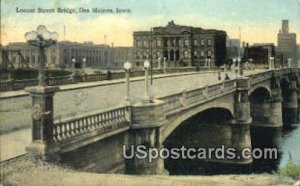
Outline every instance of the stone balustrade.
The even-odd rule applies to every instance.
[[[208,98],[219,95],[223,95],[220,93],[224,93],[229,92],[235,90],[236,86],[236,80],[230,80],[208,86],[190,90],[184,90],[180,93],[173,94],[168,96],[161,97],[157,98],[165,102],[164,106],[164,111],[166,112],[197,102],[202,101]]]
[[[60,142],[73,138],[75,138],[80,135],[95,131],[102,133],[112,131],[125,126],[129,125],[128,107],[120,107],[109,110],[96,113],[92,113],[87,115],[81,116],[75,118],[67,119],[58,122],[54,122],[53,131],[53,137],[55,141]]]
[[[251,80],[251,84],[256,84],[260,82],[264,81],[272,77],[272,73],[274,72],[271,71],[268,71],[264,72],[260,73],[260,74],[259,76],[255,75],[250,75],[249,77]]]
[[[176,93],[178,94],[174,94],[167,96],[163,97],[159,97],[158,99],[163,100],[165,102],[164,105],[164,111],[167,111],[175,109],[180,107],[183,105],[180,102],[181,93]]]

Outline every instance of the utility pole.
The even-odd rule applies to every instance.
[[[238,53],[240,60],[241,58],[241,27],[239,27],[239,48]]]

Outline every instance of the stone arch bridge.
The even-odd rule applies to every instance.
[[[58,122],[53,120],[53,96],[57,87],[35,87],[28,89],[33,99],[32,116],[32,143],[27,147],[27,151],[49,160],[60,161],[71,165],[79,169],[100,172],[124,172],[136,174],[165,174],[163,159],[157,159],[151,163],[144,159],[136,159],[126,160],[123,156],[123,145],[126,144],[126,151],[132,145],[144,145],[148,147],[162,148],[165,141],[182,123],[198,114],[209,110],[212,111],[222,109],[231,116],[226,118],[228,125],[232,126],[232,130],[223,134],[224,143],[239,149],[246,147],[251,147],[251,142],[249,128],[252,122],[265,127],[279,127],[286,123],[293,123],[298,121],[300,104],[300,84],[299,80],[300,70],[296,68],[285,68],[261,72],[245,77],[240,77],[208,86],[183,91],[162,97],[158,97],[151,101],[142,101],[134,102],[112,109],[88,114],[69,119],[63,119]],[[235,163],[250,163],[253,159],[223,160]]]

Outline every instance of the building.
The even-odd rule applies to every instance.
[[[226,47],[240,47],[240,40],[238,39],[231,39],[227,37],[226,43]]]
[[[78,43],[76,42],[62,41],[64,42],[59,42],[58,44],[53,46],[52,49],[57,51],[58,61],[57,65],[61,65],[59,66],[63,68],[65,67],[69,67],[72,65],[72,61],[73,57],[77,61],[82,61],[84,57],[86,60],[86,67],[101,68],[107,68],[107,64],[109,63],[110,59],[110,46],[108,45],[98,44],[94,44],[91,42]]]
[[[244,57],[243,57],[245,61],[249,61],[251,59],[252,63],[258,65],[267,65],[269,61],[269,57],[275,57],[275,47],[273,43],[256,43],[251,46],[248,46],[248,44],[246,44],[244,55]]]
[[[294,63],[298,60],[297,57],[297,52],[296,37],[296,33],[290,33],[289,30],[289,24],[288,20],[282,20],[282,28],[279,32],[277,36],[277,50],[278,54],[282,54],[283,58],[284,61],[286,62],[288,58],[291,58]]]
[[[72,68],[72,59],[82,62],[84,57],[86,60],[86,67],[107,68],[110,61],[110,56],[111,49],[110,45],[94,44],[91,42],[87,42],[81,43],[66,41],[62,41],[48,48],[46,48],[45,52],[46,56],[45,63],[47,67],[60,68]],[[23,67],[37,68],[39,59],[39,51],[37,47],[34,47],[24,42],[13,42],[15,43],[10,43],[2,49],[2,60],[6,57],[12,65],[16,68],[25,68]]]
[[[297,58],[299,64],[300,58],[300,45],[298,43],[297,46]]]
[[[124,62],[128,61],[132,61],[132,47],[112,47],[111,50],[111,61],[109,67],[112,69],[123,69],[123,66]]]
[[[222,31],[189,26],[183,26],[175,24],[174,21],[170,21],[166,26],[155,27],[150,31],[138,31],[133,33],[134,42],[133,45],[133,56],[134,66],[142,66],[144,60],[153,60],[153,67],[158,67],[158,60],[166,59],[167,65],[168,67],[185,66],[205,66],[205,59],[210,58],[215,66],[222,65],[226,59],[226,32]]]
[[[238,39],[233,39],[227,38],[226,43],[226,57],[227,59],[231,59],[239,57],[240,55],[241,50],[240,45],[240,40]]]

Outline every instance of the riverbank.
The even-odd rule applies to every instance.
[[[121,185],[130,186],[135,185],[140,186],[145,185],[149,186],[156,185],[167,185],[177,186],[187,185],[185,186],[194,185],[206,185],[215,186],[219,185],[242,186],[247,186],[252,185],[257,186],[293,185],[296,181],[290,178],[276,176],[267,174],[259,175],[228,175],[206,176],[139,176],[115,174],[99,174],[76,171],[64,166],[60,166],[45,162],[27,155],[17,159],[5,162],[1,164],[1,179],[0,183],[4,186],[9,185],[47,186],[54,185],[66,186],[75,185],[95,185],[112,186],[116,185],[121,186]]]

